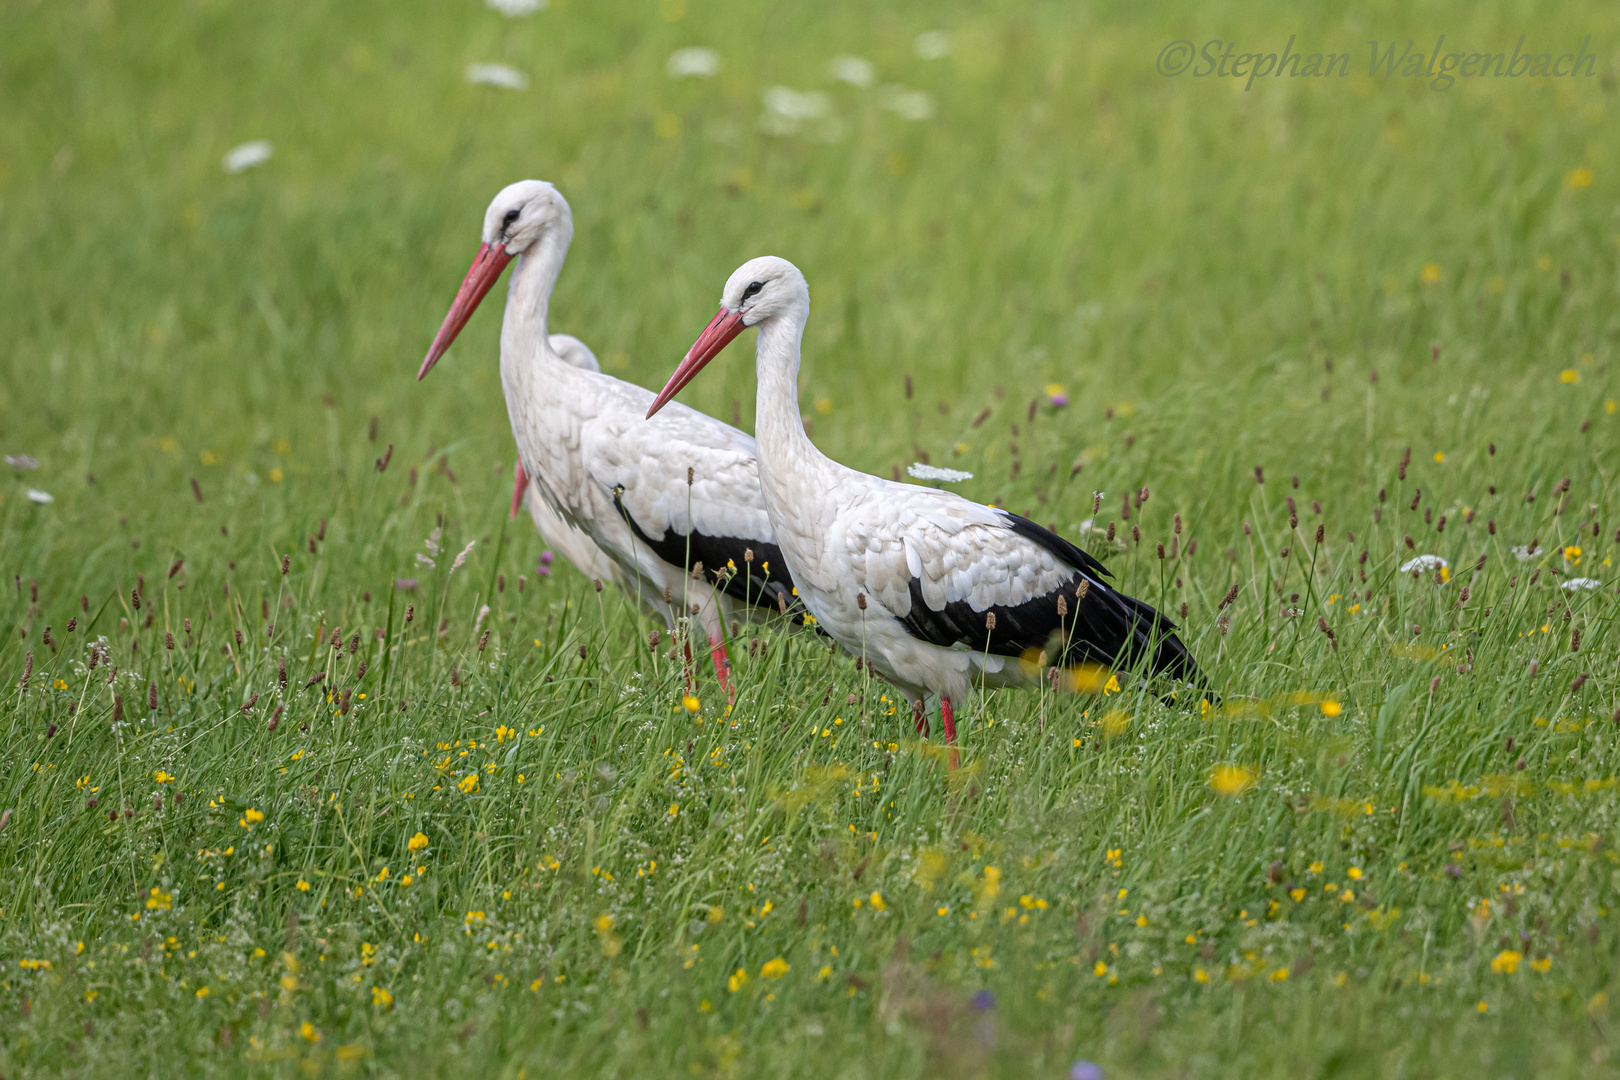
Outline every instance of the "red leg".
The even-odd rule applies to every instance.
[[[925,739],[930,737],[930,725],[925,711],[923,698],[914,700],[914,721],[917,732]]]
[[[515,520],[523,501],[524,494],[528,485],[528,479],[522,462],[519,458],[515,463],[514,472],[514,486],[510,510],[510,518]]]
[[[729,703],[735,703],[735,692],[731,686],[729,680],[730,662],[723,643],[710,638],[711,658],[719,684],[726,691]]]
[[[947,743],[950,747],[950,766],[954,771],[959,765],[959,752],[956,746],[956,731],[950,699],[945,696],[941,696],[942,723],[944,728]]]

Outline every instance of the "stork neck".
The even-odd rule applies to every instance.
[[[537,359],[557,361],[549,346],[547,324],[550,298],[567,253],[568,239],[561,231],[547,231],[538,241],[514,259],[500,338],[503,376],[521,378]]]
[[[782,462],[819,458],[820,454],[805,432],[799,409],[797,379],[800,366],[801,343],[807,312],[794,311],[769,319],[761,325],[757,346],[757,380],[756,433],[760,448],[762,470],[767,474],[779,471],[771,459]]]

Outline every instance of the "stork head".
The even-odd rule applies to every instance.
[[[480,247],[419,371],[418,380],[426,376],[462,329],[509,262],[548,236],[556,237],[565,247],[572,234],[571,212],[565,199],[550,183],[537,180],[523,180],[510,185],[500,191],[486,210]]]
[[[747,327],[760,325],[777,318],[797,316],[801,321],[808,312],[809,294],[805,277],[790,261],[774,256],[763,256],[751,260],[736,270],[727,281],[718,312],[700,335],[656,399],[648,413],[649,418],[663,407],[736,337]]]

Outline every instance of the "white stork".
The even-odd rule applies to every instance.
[[[519,456],[514,467],[514,485],[509,516],[515,519],[521,506],[526,508],[543,540],[589,578],[614,584],[635,596],[635,590],[626,588],[627,583],[617,566],[584,531],[564,518],[546,502],[538,486],[530,481]],[[575,336],[551,333],[548,338],[553,351],[562,362],[578,369],[599,372],[600,365],[593,351]]]
[[[549,183],[526,179],[502,189],[485,212],[481,246],[420,368],[419,381],[437,363],[509,262],[514,262],[501,333],[501,378],[522,467],[543,504],[561,524],[580,531],[618,569],[617,580],[673,626],[688,613],[705,628],[717,677],[731,693],[723,629],[734,600],[783,612],[799,608],[785,564],[776,544],[761,493],[755,441],[744,432],[683,406],[651,426],[642,421],[654,397],[649,391],[563,359],[546,331],[547,308],[573,233],[568,203]],[[582,547],[575,543],[568,557],[580,565]]]
[[[1138,664],[1183,681],[1198,678],[1196,665],[1169,621],[1151,607],[1104,584],[1105,568],[1078,547],[1027,519],[949,492],[887,481],[846,467],[821,454],[804,432],[797,399],[801,340],[809,312],[809,289],[800,271],[784,259],[762,256],[743,265],[727,281],[719,310],[659,394],[648,415],[656,413],[747,326],[757,326],[757,431],[764,504],[801,599],[823,630],[914,699],[920,731],[924,732],[922,696],[938,694],[947,743],[957,740],[952,705],[963,700],[970,685],[1012,686],[1041,677],[1040,652],[1061,666]]]

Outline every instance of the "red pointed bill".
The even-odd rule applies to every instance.
[[[512,258],[503,245],[494,246],[484,243],[480,247],[432,344],[418,374],[419,382],[431,370],[465,325]]]
[[[730,312],[723,305],[697,339],[654,402],[647,415],[649,419],[660,410],[736,337],[745,329],[740,312]]]

